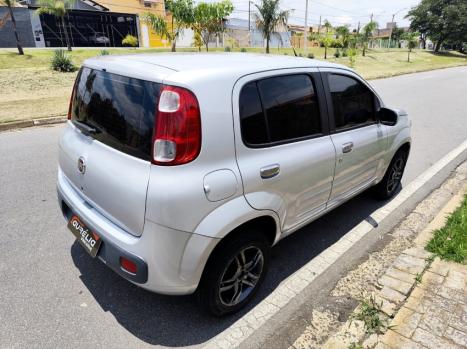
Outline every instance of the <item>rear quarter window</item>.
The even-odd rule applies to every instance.
[[[78,76],[72,107],[71,120],[78,124],[83,124],[96,129],[96,133],[91,134],[93,138],[107,145],[125,153],[146,160],[150,160],[152,135],[154,127],[155,115],[158,98],[160,91],[160,84],[143,80],[132,78],[84,67],[80,72]]]

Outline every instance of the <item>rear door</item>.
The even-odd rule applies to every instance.
[[[280,217],[283,231],[293,230],[324,210],[330,194],[335,162],[335,149],[328,133],[327,113],[319,74],[313,70],[306,71],[291,70],[262,73],[240,79],[234,88],[233,96],[237,159],[243,182],[246,199],[253,208],[275,211]]]
[[[138,236],[143,232],[147,189],[151,163],[151,145],[155,114],[160,84],[110,73],[105,71],[83,67],[77,79],[71,107],[71,119],[60,141],[60,167],[70,182],[89,205],[131,234]]]
[[[337,204],[368,186],[375,180],[378,168],[381,166],[387,142],[386,136],[376,116],[376,111],[379,106],[379,100],[369,87],[356,74],[339,70],[323,70],[323,82],[326,88],[328,104],[331,116],[331,137],[336,149],[336,160],[334,180],[329,205]]]

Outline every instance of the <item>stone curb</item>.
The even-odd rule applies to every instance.
[[[36,119],[29,120],[15,121],[3,123],[0,123],[0,132],[9,130],[18,129],[36,126],[41,126],[62,123],[66,122],[67,120],[65,116],[55,116],[57,117],[52,117]]]

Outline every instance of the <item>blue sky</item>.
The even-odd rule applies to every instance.
[[[391,20],[393,14],[397,13],[395,19],[399,26],[406,26],[410,23],[404,17],[409,9],[418,4],[421,0],[357,0],[353,1],[339,0],[309,0],[308,23],[317,24],[321,15],[323,20],[327,19],[335,26],[345,24],[349,24],[352,28],[356,27],[359,21],[363,25],[369,22],[372,13],[375,21],[377,21],[380,27],[385,27],[387,22]],[[281,0],[281,7],[284,9],[294,9],[290,16],[289,23],[300,24],[304,23],[305,11],[305,0]],[[231,17],[248,19],[248,0],[231,0],[234,5],[235,10]],[[211,2],[216,0],[203,0]],[[260,0],[254,0],[258,4]],[[253,4],[250,8],[254,9]]]

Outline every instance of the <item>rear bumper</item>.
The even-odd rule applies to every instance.
[[[139,286],[154,292],[163,294],[180,295],[193,293],[196,289],[202,274],[205,265],[210,254],[219,240],[199,235],[168,228],[146,220],[143,233],[139,238],[128,233],[118,226],[87,203],[80,193],[69,181],[59,168],[57,188],[59,205],[65,218],[69,219],[73,213],[77,214],[89,228],[96,232],[103,241],[97,257],[119,275]],[[120,257],[128,258],[137,264],[138,270],[136,274],[129,273],[120,267]]]

